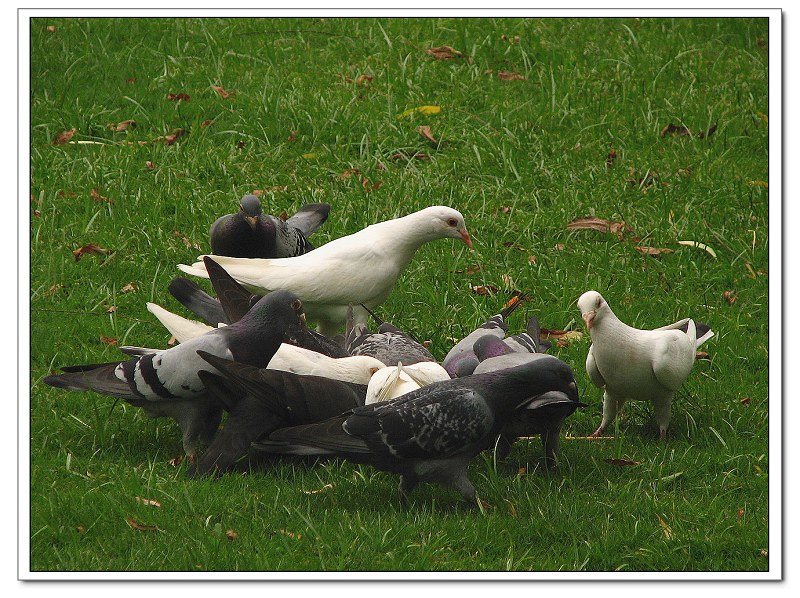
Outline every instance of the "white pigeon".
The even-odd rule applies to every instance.
[[[368,404],[390,400],[401,396],[409,392],[439,381],[450,380],[450,376],[442,366],[435,362],[420,362],[409,365],[404,365],[399,361],[397,366],[388,366],[377,371],[369,381],[365,403]]]
[[[345,321],[348,305],[353,305],[356,323],[366,323],[369,315],[360,305],[373,310],[387,299],[400,275],[423,244],[437,239],[449,237],[462,240],[469,247],[473,246],[461,214],[452,208],[441,206],[432,206],[406,216],[374,224],[356,233],[332,241],[308,253],[299,256],[277,259],[253,259],[212,256],[234,279],[253,292],[263,294],[275,289],[291,290],[302,299],[307,316],[318,323],[320,332],[331,337]],[[200,261],[188,266],[180,263],[179,268],[188,274],[209,278],[204,263]]]
[[[602,296],[597,291],[587,291],[578,299],[578,306],[592,339],[586,362],[587,372],[593,384],[604,389],[603,412],[601,424],[591,436],[600,436],[614,419],[626,400],[647,400],[653,403],[661,440],[665,439],[671,416],[671,404],[674,394],[687,378],[695,361],[697,348],[715,334],[709,329],[697,339],[697,328],[693,320],[688,318],[654,330],[641,330],[628,326],[618,319]]]
[[[265,368],[295,373],[301,375],[314,375],[357,384],[367,385],[373,375],[380,369],[384,368],[385,364],[377,359],[367,356],[357,356],[338,358],[333,358],[314,351],[283,342]],[[214,330],[212,326],[193,320],[189,320],[154,303],[147,303],[148,310],[155,315],[180,344]],[[141,349],[153,352],[158,350]]]

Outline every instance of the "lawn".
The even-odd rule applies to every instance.
[[[303,571],[764,572],[769,570],[768,239],[769,36],[766,18],[278,19],[33,18],[30,22],[30,318],[30,570],[36,572],[184,572]],[[421,248],[379,314],[425,341],[440,359],[456,341],[500,308],[515,289],[531,295],[510,321],[514,333],[535,313],[545,329],[585,332],[575,300],[587,289],[600,290],[621,320],[638,327],[658,327],[690,315],[716,331],[675,400],[669,438],[659,443],[650,404],[629,403],[608,440],[585,440],[601,420],[601,391],[591,385],[584,367],[589,335],[555,344],[551,352],[572,365],[586,407],[566,421],[559,472],[547,472],[539,440],[519,442],[505,463],[485,452],[469,468],[479,495],[490,505],[484,513],[463,507],[456,493],[438,486],[421,486],[402,509],[395,476],[343,462],[254,462],[249,472],[196,481],[186,478],[178,426],[104,396],[51,389],[40,378],[62,366],[118,360],[117,345],[165,346],[170,336],[144,308],[148,300],[188,316],[166,291],[178,267],[209,251],[208,228],[217,216],[236,210],[240,196],[257,190],[274,215],[320,200],[333,205],[330,218],[312,240],[319,244],[429,205],[446,204],[463,212],[475,250],[448,239]],[[567,228],[578,217],[615,222],[618,233]],[[90,244],[96,253],[73,253]]]

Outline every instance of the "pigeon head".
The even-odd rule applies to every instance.
[[[592,290],[584,293],[579,299],[577,305],[581,312],[582,317],[586,324],[588,330],[591,331],[594,325],[595,320],[598,315],[610,310],[606,302],[598,292]]]
[[[423,210],[419,213],[425,215],[431,230],[432,235],[436,238],[445,237],[450,237],[462,240],[468,247],[472,248],[472,242],[465,225],[464,219],[460,212],[451,208],[444,206],[433,206]]]
[[[243,196],[240,202],[240,210],[241,212],[252,229],[255,229],[262,211],[260,200],[257,196],[249,194]]]
[[[274,329],[287,330],[307,330],[307,325],[302,302],[297,295],[288,291],[279,290],[269,293],[257,301],[242,318],[239,322],[246,322],[248,326],[269,326]]]
[[[473,345],[473,350],[479,361],[483,361],[489,358],[508,354],[514,351],[500,339],[496,336],[487,334],[479,338]]]

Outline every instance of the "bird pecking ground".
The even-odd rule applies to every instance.
[[[768,570],[768,317],[768,20],[731,18],[519,19],[148,19],[36,18],[31,21],[30,346],[30,563],[34,571],[723,571]],[[333,204],[329,219],[312,239],[317,245],[377,222],[440,203],[463,212],[475,251],[448,239],[421,248],[379,314],[424,341],[440,360],[455,342],[500,308],[515,289],[531,297],[511,318],[511,331],[521,331],[533,312],[550,331],[585,332],[575,302],[585,290],[598,289],[623,321],[638,327],[657,327],[691,315],[717,332],[675,400],[669,439],[659,444],[650,405],[630,403],[613,429],[613,439],[586,441],[601,419],[601,395],[584,372],[588,335],[555,335],[553,353],[572,365],[586,408],[566,420],[559,472],[547,473],[539,440],[516,444],[507,462],[495,463],[490,452],[476,459],[469,470],[486,511],[465,509],[454,492],[430,485],[416,489],[406,510],[399,505],[396,478],[365,466],[276,460],[218,480],[187,480],[177,425],[97,395],[44,387],[40,378],[60,366],[118,360],[117,345],[166,346],[168,335],[144,307],[148,300],[185,314],[165,290],[177,267],[208,251],[208,229],[217,216],[234,211],[242,194],[258,191],[271,214],[291,213],[309,201]]]

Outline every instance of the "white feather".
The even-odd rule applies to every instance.
[[[393,399],[434,382],[452,379],[442,366],[434,362],[419,362],[408,366],[399,363],[395,366],[385,367],[374,374],[369,382],[365,404],[369,404]]]

